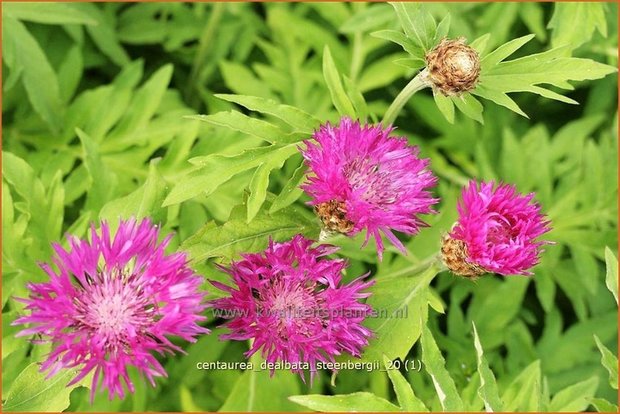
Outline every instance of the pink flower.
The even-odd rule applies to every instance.
[[[381,232],[401,251],[406,252],[405,248],[392,231],[397,231],[412,235],[418,233],[421,226],[425,225],[416,215],[435,213],[431,206],[439,201],[432,197],[428,189],[436,185],[437,179],[428,168],[429,160],[419,158],[419,147],[408,145],[407,139],[391,136],[392,126],[384,129],[380,126],[364,125],[345,117],[337,127],[326,123],[313,136],[314,140],[305,141],[307,148],[302,152],[311,173],[307,183],[301,187],[313,198],[310,204],[314,206],[327,231],[343,233],[352,236],[366,229],[366,245],[371,235],[375,238],[380,259],[384,251]]]
[[[341,283],[341,275],[347,264],[344,260],[322,258],[337,251],[337,247],[322,245],[312,248],[312,241],[298,235],[284,244],[270,241],[268,249],[261,253],[243,255],[243,259],[222,270],[233,276],[234,288],[215,281],[210,282],[219,289],[227,293],[227,297],[213,300],[214,314],[229,319],[225,325],[230,329],[230,333],[222,335],[221,339],[244,340],[253,339],[252,347],[245,355],[249,357],[260,350],[267,363],[289,363],[292,371],[304,378],[303,367],[310,368],[311,381],[315,374],[317,361],[334,361],[334,356],[346,352],[359,357],[363,347],[367,345],[371,332],[360,324],[371,311],[371,307],[358,301],[371,295],[361,292],[373,283],[362,281],[363,276],[346,285]]]
[[[193,343],[197,335],[209,332],[196,323],[206,318],[199,315],[206,306],[202,303],[204,294],[198,290],[203,280],[189,268],[184,253],[165,254],[164,250],[171,236],[158,244],[158,228],[147,219],[138,224],[135,220],[121,221],[115,236],[111,239],[108,225],[103,222],[99,233],[91,226],[91,242],[68,236],[70,248],[67,252],[58,244],[54,244],[56,271],[48,264],[40,264],[50,277],[48,282],[27,284],[31,292],[28,299],[18,298],[31,313],[16,320],[13,324],[31,324],[17,336],[37,335],[41,337],[35,343],[52,343],[52,350],[41,366],[41,371],[48,371],[48,378],[67,368],[78,368],[79,372],[68,385],[75,384],[94,371],[91,389],[91,402],[101,379],[101,389],[107,389],[111,400],[116,394],[122,399],[125,395],[123,380],[130,392],[134,392],[134,387],[128,376],[127,367],[132,365],[155,386],[154,377],[167,375],[153,353],[164,354],[184,351],[169,340],[168,336],[176,336]]]
[[[553,243],[548,241],[537,241],[537,238],[550,230],[550,223],[540,211],[540,206],[533,201],[534,193],[522,195],[517,192],[515,186],[501,183],[496,188],[494,182],[485,183],[472,180],[467,187],[463,189],[462,198],[458,206],[459,218],[448,238],[453,239],[447,243],[444,239],[444,247],[462,245],[462,255],[466,262],[460,265],[469,266],[473,276],[487,272],[492,272],[504,275],[532,275],[529,269],[538,264],[542,245]],[[446,261],[446,254],[444,250],[444,260],[452,271],[451,264]]]

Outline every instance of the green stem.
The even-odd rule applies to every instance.
[[[427,74],[426,70],[423,70],[414,77],[396,97],[386,112],[382,122],[385,126],[393,124],[393,123],[404,106],[415,93],[429,85],[426,78]]]
[[[212,11],[206,26],[200,38],[199,43],[198,50],[195,56],[186,89],[186,94],[189,102],[193,96],[193,92],[199,75],[213,41],[212,40],[223,14],[224,8],[224,3],[219,2],[214,3]]]
[[[390,279],[403,276],[404,277],[415,275],[419,274],[422,271],[434,266],[438,269],[437,273],[445,270],[445,265],[444,267],[440,254],[435,254],[418,263],[398,270],[387,275],[384,277]]]

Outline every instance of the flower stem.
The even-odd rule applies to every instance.
[[[399,113],[408,101],[415,93],[424,88],[429,86],[427,79],[427,72],[425,68],[415,76],[396,97],[386,112],[382,122],[384,126],[393,124]]]
[[[410,266],[405,267],[389,274],[385,276],[386,278],[405,277],[416,275],[423,271],[428,269],[432,266],[434,266],[438,269],[438,273],[446,269],[439,254],[434,254],[419,262]]]

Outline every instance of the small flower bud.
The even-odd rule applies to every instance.
[[[471,90],[476,87],[480,73],[480,59],[476,50],[466,44],[464,38],[459,38],[455,39],[443,39],[436,47],[426,54],[425,60],[427,65],[428,79],[433,89],[441,92],[444,96],[457,95]]]
[[[469,277],[474,279],[488,272],[481,267],[473,263],[469,262],[469,256],[466,245],[463,241],[452,238],[449,234],[445,234],[442,238],[442,244],[441,249],[442,259],[447,268],[456,275]]]

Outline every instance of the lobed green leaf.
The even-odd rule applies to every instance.
[[[368,392],[358,392],[353,394],[332,396],[326,395],[300,395],[288,397],[290,400],[312,410],[324,412],[349,412],[353,411],[358,412],[389,412],[400,411],[398,407],[386,400]]]
[[[456,388],[455,382],[445,367],[445,360],[438,347],[428,327],[425,324],[422,329],[421,339],[422,353],[422,361],[427,372],[431,376],[440,404],[444,411],[464,411],[464,404]]]

